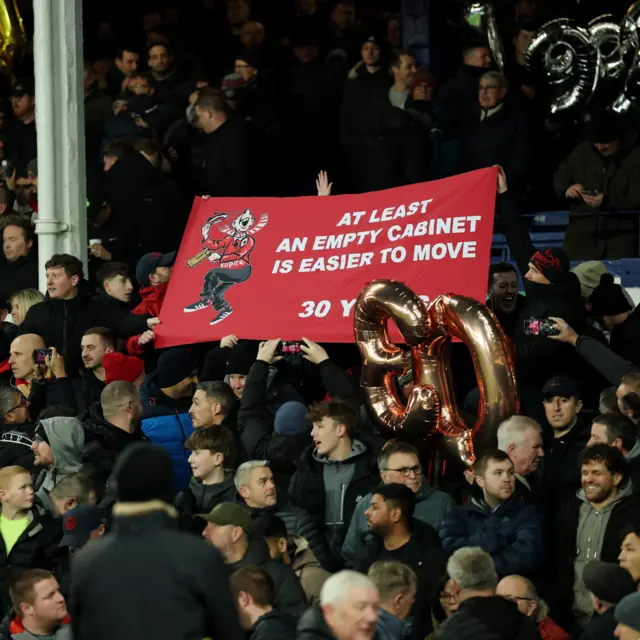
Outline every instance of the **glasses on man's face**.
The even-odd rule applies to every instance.
[[[456,599],[456,595],[453,593],[445,591],[442,591],[439,597],[441,601],[448,602],[454,602]]]
[[[397,469],[388,468],[385,470],[398,473],[404,477],[410,477],[412,473],[416,476],[419,476],[422,472],[422,465],[415,465],[417,466],[397,468]]]
[[[504,598],[516,604],[520,601],[529,602],[534,602],[535,600],[536,599],[525,597],[523,597],[511,595],[505,595]]]

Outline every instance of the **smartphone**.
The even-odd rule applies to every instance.
[[[52,353],[51,349],[35,349],[33,357],[36,364],[39,365],[46,365],[46,357],[51,357]]]
[[[592,189],[583,189],[583,194],[589,196],[596,196],[600,195],[600,191]]]
[[[555,336],[560,333],[551,320],[546,319],[526,318],[524,325],[524,333],[528,336]]]
[[[301,347],[302,342],[298,341],[281,341],[276,350],[276,356],[284,356],[299,355],[303,353]]]

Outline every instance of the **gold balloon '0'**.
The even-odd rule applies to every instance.
[[[468,297],[444,294],[439,296],[427,306],[417,295],[402,283],[388,280],[378,280],[367,285],[359,295],[354,312],[355,337],[363,360],[361,383],[373,413],[390,436],[424,440],[434,436],[438,437],[447,451],[468,466],[475,462],[474,447],[496,447],[496,430],[502,421],[518,411],[518,398],[513,361],[503,332],[493,313],[484,305]],[[453,336],[459,339],[471,350],[480,396],[477,421],[471,429],[467,427],[456,407],[448,355],[448,346]],[[413,388],[405,405],[400,399],[396,378],[406,373],[410,367],[413,373]],[[410,349],[410,355],[391,342],[388,332],[388,320],[393,320]]]
[[[22,19],[17,4],[17,0],[0,0],[0,72],[7,74],[13,77],[13,67],[16,61],[20,59],[25,52],[26,44],[26,37]]]

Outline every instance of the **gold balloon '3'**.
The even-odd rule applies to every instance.
[[[496,430],[502,421],[518,411],[518,396],[512,357],[503,332],[493,313],[478,301],[463,296],[444,294],[439,296],[427,306],[416,294],[402,283],[388,280],[378,280],[367,285],[359,295],[354,314],[355,336],[363,361],[361,383],[371,409],[389,436],[423,440],[436,436],[448,452],[468,466],[475,462],[474,447],[496,447]],[[453,337],[460,339],[471,350],[480,396],[477,422],[468,429],[456,406],[447,347]],[[405,405],[400,399],[396,378],[410,369],[413,373],[413,388]],[[391,342],[388,332],[389,319],[394,321],[410,350],[409,354]]]
[[[21,16],[17,4],[16,0],[0,0],[0,71],[13,77],[13,67],[16,61],[20,59],[25,52],[26,44],[26,36]]]

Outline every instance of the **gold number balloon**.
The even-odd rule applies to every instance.
[[[388,280],[378,280],[367,285],[359,295],[354,312],[355,337],[363,360],[361,383],[371,409],[382,427],[392,437],[405,437],[411,440],[436,438],[448,452],[468,466],[475,462],[474,448],[496,447],[496,430],[502,421],[518,411],[517,389],[512,357],[501,328],[492,312],[478,301],[462,296],[445,294],[438,297],[427,306],[416,294],[402,283]],[[447,347],[454,336],[459,339],[471,350],[480,396],[477,421],[471,429],[465,424],[456,406]],[[412,370],[414,386],[405,404],[400,398],[396,378]],[[390,341],[388,324],[390,319],[394,322],[410,350],[409,354]]]
[[[21,16],[17,4],[17,0],[0,0],[0,72],[13,76],[13,67],[16,61],[20,59],[25,52],[26,42],[26,36]]]

